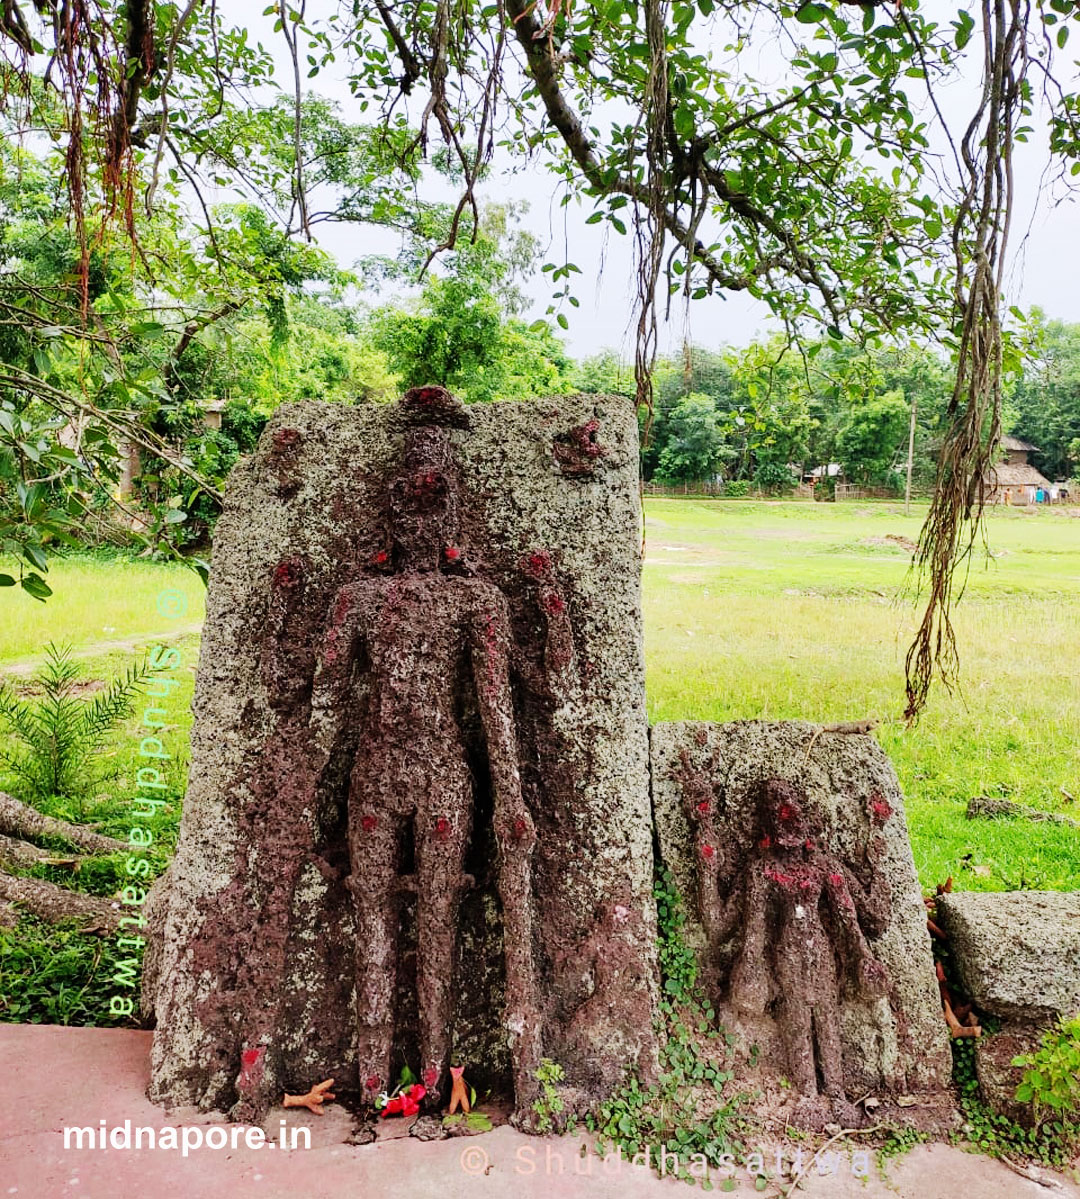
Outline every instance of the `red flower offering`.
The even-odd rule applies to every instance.
[[[414,1084],[401,1093],[388,1100],[380,1113],[382,1117],[399,1114],[406,1118],[418,1114],[420,1103],[427,1093],[426,1088],[421,1084]]]

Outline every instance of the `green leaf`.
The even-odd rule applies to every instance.
[[[16,582],[15,578],[6,574],[0,574],[0,587],[7,587],[14,586]]]
[[[28,594],[42,602],[53,594],[52,590],[38,574],[32,572],[21,579],[21,586]]]
[[[804,24],[813,24],[823,21],[829,14],[829,10],[822,5],[815,3],[806,3],[795,14],[797,21]]]

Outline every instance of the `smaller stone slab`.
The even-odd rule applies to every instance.
[[[940,895],[937,906],[938,922],[947,934],[954,961],[967,996],[986,1014],[1045,1025],[1060,1016],[1080,1010],[1080,892],[1019,891],[994,893],[969,892]]]
[[[684,900],[687,939],[698,955],[701,982],[714,1000],[722,1023],[744,1043],[758,1045],[761,1063],[782,1073],[802,1092],[797,1072],[812,1021],[817,1070],[828,1086],[827,1069],[839,1053],[847,1096],[941,1092],[948,1087],[951,1061],[921,894],[914,867],[898,781],[889,760],[871,736],[825,730],[809,723],[744,721],[727,724],[684,722],[655,725],[650,732],[654,817],[661,857]]]

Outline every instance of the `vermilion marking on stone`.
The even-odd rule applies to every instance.
[[[882,798],[878,797],[871,800],[871,808],[873,815],[877,821],[884,823],[891,816],[893,811],[890,805]]]
[[[374,830],[377,824],[377,818],[373,815],[368,814],[362,817],[361,826],[364,832],[370,832]]]
[[[542,605],[545,611],[550,615],[558,615],[565,611],[566,603],[558,593],[553,591],[550,591],[545,593],[542,599]]]
[[[438,1071],[432,1067],[428,1067],[423,1073],[423,1082],[427,1088],[433,1088],[438,1080]]]
[[[457,561],[461,555],[461,550],[454,546],[446,546],[444,552],[444,554],[447,561],[452,562]]]
[[[711,844],[706,844],[702,846],[701,852],[703,857],[710,860],[715,854],[715,849]]]
[[[258,1048],[242,1050],[241,1059],[243,1067],[250,1067],[256,1064],[265,1050]]]
[[[703,814],[707,814],[710,809],[710,805],[708,801],[704,800],[697,803],[697,811]]]

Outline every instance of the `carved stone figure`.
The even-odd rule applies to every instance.
[[[510,630],[507,600],[496,586],[471,574],[461,542],[459,484],[444,430],[437,426],[409,429],[402,468],[389,485],[388,550],[379,554],[389,573],[350,581],[335,594],[318,656],[312,707],[337,712],[359,730],[359,746],[348,785],[349,888],[355,913],[355,1001],[358,1068],[369,1101],[390,1083],[399,932],[398,891],[411,888],[417,895],[418,962],[416,975],[423,1083],[434,1106],[448,1064],[455,941],[462,893],[474,881],[464,874],[465,853],[473,822],[474,785],[459,720],[465,693],[472,692],[481,719],[492,786],[506,961],[505,1023],[510,1032],[516,1094],[523,1100],[535,1088],[534,1072],[540,1060],[533,952],[533,911],[530,861],[536,830],[522,796],[508,660]]]
[[[941,1020],[925,914],[904,822],[902,795],[888,760],[869,735],[827,735],[814,741],[815,726],[799,722],[742,721],[724,725],[690,722],[657,725],[651,730],[654,813],[661,856],[686,904],[686,934],[697,955],[703,984],[716,1005],[718,1020],[735,1035],[741,1056],[792,1084],[773,1099],[795,1092],[799,1097],[788,1117],[816,1128],[831,1120],[856,1127],[861,1119],[850,1102],[870,1091],[885,1106],[894,1097],[919,1093],[921,1109],[948,1112],[950,1061],[947,1032]],[[897,1119],[908,1109],[894,1105]]]
[[[812,816],[805,796],[784,779],[766,779],[757,788],[757,824],[754,848],[740,860],[719,855],[714,844],[698,834],[699,896],[706,898],[701,910],[711,956],[735,934],[736,946],[727,984],[727,1000],[734,1012],[755,1018],[774,1010],[784,1044],[789,1078],[800,1094],[810,1101],[820,1093],[831,1101],[835,1119],[849,1125],[858,1118],[844,1094],[840,1024],[840,991],[845,982],[862,994],[887,994],[888,972],[869,947],[865,936],[880,937],[889,919],[889,890],[878,868],[885,848],[879,829],[892,812],[882,797],[872,798],[868,812],[874,830],[862,866],[865,879],[826,847],[820,822]],[[690,802],[690,815],[701,829],[709,812],[704,800]]]

